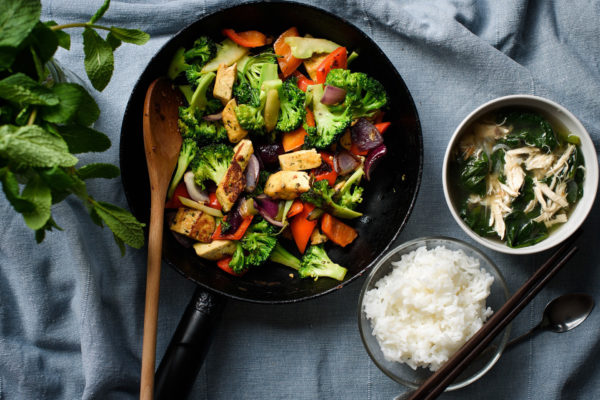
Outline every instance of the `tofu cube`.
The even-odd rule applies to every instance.
[[[322,163],[322,159],[319,153],[314,148],[309,150],[301,150],[285,154],[279,155],[279,161],[282,170],[295,171],[311,169],[319,167]]]
[[[228,240],[214,240],[209,243],[197,243],[193,246],[196,253],[199,257],[203,258],[208,260],[217,261],[227,256],[233,255],[236,249],[236,245],[234,241]]]
[[[201,242],[210,242],[213,233],[216,227],[216,223],[214,217],[201,211],[183,207],[178,209],[178,211],[170,227],[171,230]]]
[[[245,185],[245,176],[244,171],[253,152],[252,141],[245,139],[235,146],[233,159],[231,164],[221,182],[219,183],[215,194],[225,213],[230,211],[239,196],[243,190]]]
[[[232,143],[236,143],[240,142],[243,138],[247,136],[248,133],[249,132],[242,128],[238,121],[235,111],[237,104],[235,99],[231,99],[226,105],[222,113],[222,120],[225,127],[227,131],[229,141]]]
[[[297,197],[310,189],[310,180],[309,176],[306,172],[298,171],[279,171],[271,175],[270,175],[265,185],[264,193],[273,198],[289,200]]]
[[[237,74],[237,62],[228,67],[224,64],[220,64],[218,68],[213,91],[213,96],[221,101],[223,105],[227,104],[232,97],[232,91],[233,87]]]

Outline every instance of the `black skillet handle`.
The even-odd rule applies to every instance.
[[[155,375],[155,400],[180,399],[185,399],[191,390],[209,348],[213,334],[225,303],[225,298],[210,293],[198,287],[195,291],[180,321]]]

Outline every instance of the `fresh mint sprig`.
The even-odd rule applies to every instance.
[[[126,245],[139,249],[144,244],[143,225],[127,211],[114,205],[94,199],[87,191],[85,180],[98,178],[113,179],[121,173],[113,164],[93,163],[81,166],[75,154],[91,152],[103,152],[111,146],[110,138],[90,126],[99,118],[100,111],[95,101],[85,88],[75,83],[58,83],[48,78],[50,74],[46,66],[60,46],[69,51],[71,42],[70,34],[66,30],[82,28],[85,70],[93,87],[101,92],[108,84],[114,71],[114,52],[123,42],[141,45],[148,41],[150,35],[139,30],[104,26],[96,24],[110,7],[110,0],[106,0],[88,22],[59,25],[54,21],[40,22],[41,4],[39,0],[5,0],[0,2],[0,181],[6,198],[17,212],[22,214],[26,225],[34,231],[36,240],[41,243],[47,230],[61,229],[52,216],[51,207],[72,194],[80,198],[87,208],[93,222],[101,227],[105,225],[112,230],[116,242],[124,254]],[[108,31],[105,37],[100,36],[102,31]]]

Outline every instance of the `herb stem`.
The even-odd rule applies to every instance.
[[[29,117],[27,124],[29,127],[29,125],[33,125],[37,116],[37,108],[33,108],[33,109]]]
[[[87,23],[72,23],[60,25],[55,25],[50,27],[50,29],[55,31],[57,30],[61,30],[69,28],[76,28],[80,27],[87,28],[101,29],[110,31],[111,29],[107,27],[86,22]]]

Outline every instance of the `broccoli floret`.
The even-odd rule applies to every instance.
[[[304,92],[298,88],[295,77],[283,82],[280,97],[280,110],[279,117],[277,122],[276,129],[283,132],[288,132],[297,129],[302,123],[306,114],[306,111],[304,106],[305,98],[306,97]]]
[[[239,241],[236,244],[236,249],[229,264],[230,267],[238,274],[242,272],[246,269],[245,258],[242,245]]]
[[[262,90],[260,93],[259,107],[255,107],[248,104],[241,104],[236,107],[235,111],[239,124],[245,129],[254,133],[263,133],[265,130],[265,122],[263,112],[266,102],[266,93]]]
[[[332,106],[331,109],[336,111],[343,110],[350,108],[353,118],[371,116],[379,109],[387,104],[387,95],[385,89],[382,84],[378,81],[361,72],[355,72],[353,73],[348,70],[340,69],[333,69],[328,74],[325,83],[346,90],[346,97],[344,102],[340,105]]]
[[[174,80],[184,71],[188,71],[186,70],[191,66],[185,62],[185,56],[184,58],[185,49],[182,47],[176,51],[170,64],[167,73],[168,78]]]
[[[339,205],[353,210],[362,202],[362,195],[364,188],[360,187],[359,184],[361,179],[364,174],[364,170],[361,166],[353,172],[353,173],[344,184],[335,198],[339,198]]]
[[[217,51],[217,47],[215,42],[211,39],[205,36],[202,36],[195,41],[192,48],[184,52],[184,56],[185,62],[189,64],[195,64],[201,67],[205,65],[209,61],[215,57]]]
[[[270,255],[269,259],[274,262],[287,266],[296,270],[299,270],[301,265],[301,261],[296,257],[289,252],[282,246],[278,243],[274,248]]]
[[[240,273],[253,266],[258,266],[265,262],[269,257],[277,244],[277,238],[275,235],[274,229],[265,219],[250,226],[241,241],[236,243],[236,249],[229,264],[236,273]]]
[[[178,125],[180,133],[183,138],[189,138],[195,140],[199,145],[222,142],[227,140],[227,131],[221,121],[206,121],[201,118],[202,113],[201,112],[190,107],[180,107]]]
[[[173,195],[174,191],[181,180],[186,170],[191,162],[195,157],[199,148],[196,143],[193,139],[187,138],[183,140],[178,159],[177,164],[176,170],[173,176],[168,192],[168,198],[170,199]]]
[[[212,99],[212,96],[208,97],[209,90],[213,83],[215,79],[216,75],[213,71],[208,73],[200,74],[195,82],[197,85],[192,97],[191,101],[189,105],[190,108],[196,108],[201,111],[204,112],[207,108],[209,104],[209,99]],[[194,71],[192,68],[187,71]],[[211,107],[215,106],[211,104]]]
[[[196,156],[192,161],[191,165],[195,181],[200,187],[204,189],[204,181],[211,180],[218,185],[226,173],[231,163],[234,154],[232,148],[224,144],[212,144],[199,149]]]
[[[340,110],[336,110],[328,106],[321,103],[321,99],[323,95],[324,89],[322,84],[308,86],[312,96],[312,107],[315,117],[316,129],[307,132],[306,142],[307,146],[322,149],[328,147],[337,140],[350,125],[352,120],[352,114],[349,106]]]
[[[319,245],[309,247],[302,259],[300,268],[298,271],[301,278],[310,277],[314,278],[316,280],[320,277],[329,277],[337,280],[342,281],[346,275],[347,269],[333,262],[329,257],[323,247]]]
[[[247,104],[254,107],[260,107],[260,90],[253,88],[250,84],[241,73],[238,73],[238,77],[233,87],[233,96],[236,98],[237,104]]]
[[[300,197],[303,201],[308,202],[325,211],[339,218],[352,219],[362,216],[362,213],[353,210],[336,203],[333,199],[336,193],[334,189],[328,185],[327,180],[321,180],[313,183],[313,185],[308,192],[303,193]]]
[[[241,241],[243,249],[245,250],[245,262],[247,266],[258,266],[267,260],[277,243],[277,239],[275,235],[274,227],[264,220],[261,221],[250,226]]]
[[[277,59],[275,54],[271,53],[262,53],[255,56],[249,57],[244,66],[243,73],[244,78],[248,81],[252,88],[259,90],[262,82],[273,79],[277,79]]]

